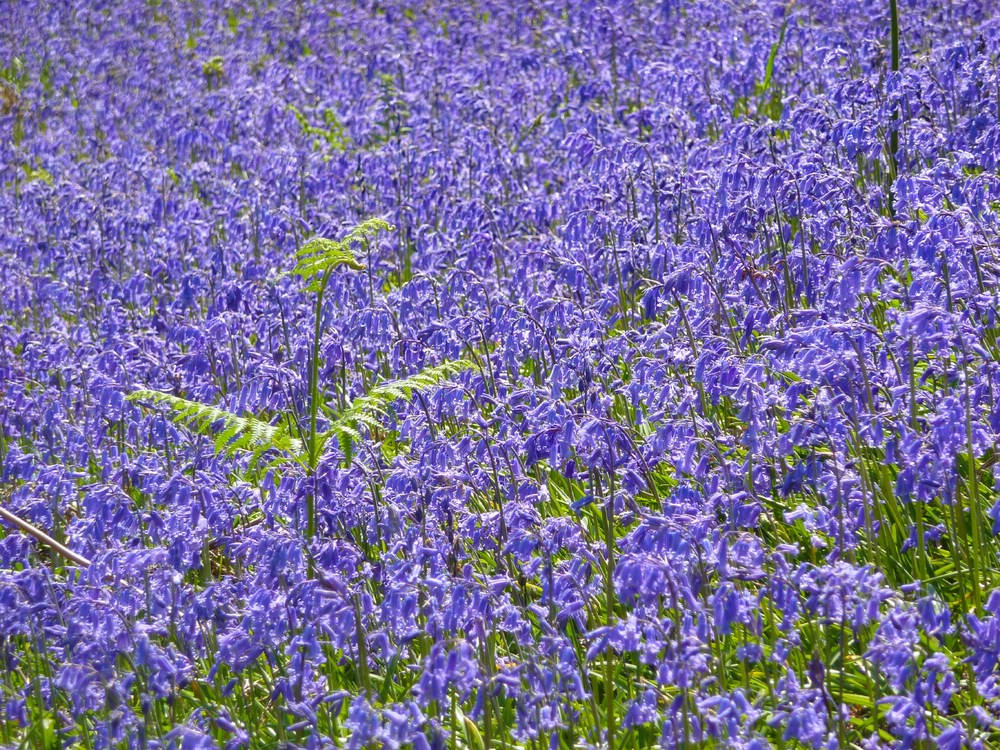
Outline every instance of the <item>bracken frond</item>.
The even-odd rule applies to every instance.
[[[472,363],[466,360],[456,360],[442,363],[405,378],[392,381],[373,387],[369,392],[353,401],[336,419],[322,438],[324,442],[333,436],[338,440],[346,463],[350,461],[354,444],[361,439],[360,428],[376,429],[380,426],[379,417],[388,416],[390,407],[395,401],[412,399],[414,394],[430,390],[458,373],[472,368]]]
[[[356,270],[364,270],[365,266],[356,259],[353,248],[356,244],[373,238],[381,231],[391,231],[393,227],[381,218],[370,218],[355,227],[340,241],[323,238],[314,238],[305,244],[296,254],[297,263],[291,273],[308,282],[308,290],[314,292],[318,291],[324,275],[329,271],[343,265]]]
[[[189,400],[155,390],[139,389],[126,396],[129,401],[150,404],[167,409],[171,420],[197,434],[213,439],[216,454],[230,457],[241,451],[251,452],[254,462],[270,449],[287,454],[296,459],[300,459],[304,453],[301,441],[291,436],[284,426],[276,426],[252,417],[243,417],[213,406]]]

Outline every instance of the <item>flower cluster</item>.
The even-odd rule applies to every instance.
[[[0,747],[319,748],[988,748],[1000,743],[1000,19],[991,0],[664,0],[406,3],[129,0],[56,4],[32,0],[0,8],[0,689]],[[192,430],[136,395],[156,391],[159,404],[204,404]]]

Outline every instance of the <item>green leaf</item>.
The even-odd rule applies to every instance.
[[[284,453],[298,460],[304,455],[301,441],[291,436],[284,425],[275,426],[252,417],[243,417],[207,404],[192,401],[155,390],[139,389],[126,396],[127,400],[138,403],[146,402],[169,410],[168,417],[174,422],[198,434],[213,439],[215,452],[229,458],[239,451],[250,451],[255,460],[270,449]]]
[[[339,241],[322,238],[314,238],[305,244],[296,254],[297,263],[291,273],[309,283],[308,290],[318,292],[323,278],[339,266],[346,266],[355,270],[363,270],[367,267],[357,260],[353,251],[354,245],[371,240],[381,231],[392,231],[392,226],[382,219],[370,218],[357,226],[343,239]]]
[[[454,360],[426,369],[414,375],[373,387],[368,393],[354,400],[336,419],[328,431],[321,436],[323,442],[332,437],[336,437],[346,458],[351,454],[353,444],[361,440],[360,425],[375,430],[381,425],[377,417],[388,415],[390,406],[395,402],[401,400],[412,400],[414,394],[429,390],[461,371],[472,369],[472,363],[466,360]]]

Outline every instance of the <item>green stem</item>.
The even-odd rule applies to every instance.
[[[893,182],[898,174],[897,152],[899,147],[898,140],[898,131],[899,111],[898,106],[894,106],[889,136],[889,164],[890,168],[888,198],[888,204],[890,216],[895,216]],[[891,69],[894,73],[899,71],[900,65],[899,36],[899,21],[897,0],[889,0],[890,27]]]
[[[972,396],[969,385],[969,378],[968,367],[966,363],[963,367],[964,374],[966,433],[969,467],[969,506],[973,538],[976,551],[976,561],[973,567],[974,580],[977,585],[973,588],[978,595],[978,582],[980,577],[979,564],[984,563],[988,558],[984,547],[982,527],[981,506],[978,477],[978,471],[973,438],[973,429],[971,409],[971,402]]]
[[[309,483],[306,500],[307,528],[307,540],[312,540],[316,534],[315,489],[313,481],[318,463],[317,418],[320,406],[319,393],[319,361],[322,330],[323,301],[332,273],[332,267],[326,270],[317,293],[315,307],[314,334],[309,376],[309,400],[308,471],[308,478]]]
[[[608,496],[605,505],[605,525],[607,568],[605,579],[606,611],[606,625],[610,628],[614,622],[614,610],[615,594],[613,577],[615,565],[614,507],[614,474],[612,469]],[[613,652],[610,645],[606,653],[605,676],[606,717],[607,731],[607,745],[610,750],[614,750],[615,746],[616,723],[615,718],[615,661]]]

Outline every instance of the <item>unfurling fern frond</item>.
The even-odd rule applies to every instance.
[[[130,401],[148,403],[169,409],[169,419],[196,433],[213,439],[216,453],[230,458],[239,451],[249,451],[255,463],[268,449],[282,452],[301,462],[303,454],[302,441],[292,437],[284,426],[276,426],[252,417],[243,417],[213,406],[192,401],[155,390],[139,389],[125,397]]]
[[[389,416],[389,407],[397,400],[411,400],[414,395],[431,389],[459,372],[473,368],[468,360],[455,360],[425,369],[409,377],[388,382],[374,387],[363,396],[357,398],[342,412],[337,416],[330,428],[322,437],[324,443],[331,438],[337,439],[346,463],[350,463],[354,444],[361,439],[360,428],[376,429],[380,426],[379,417]]]
[[[349,234],[339,241],[322,238],[315,238],[306,243],[296,254],[297,263],[291,274],[309,282],[308,289],[313,292],[320,292],[326,274],[339,266],[344,265],[356,270],[364,270],[365,266],[357,260],[352,249],[355,244],[372,239],[381,231],[391,231],[392,227],[384,220],[377,218],[370,218],[353,228]]]

